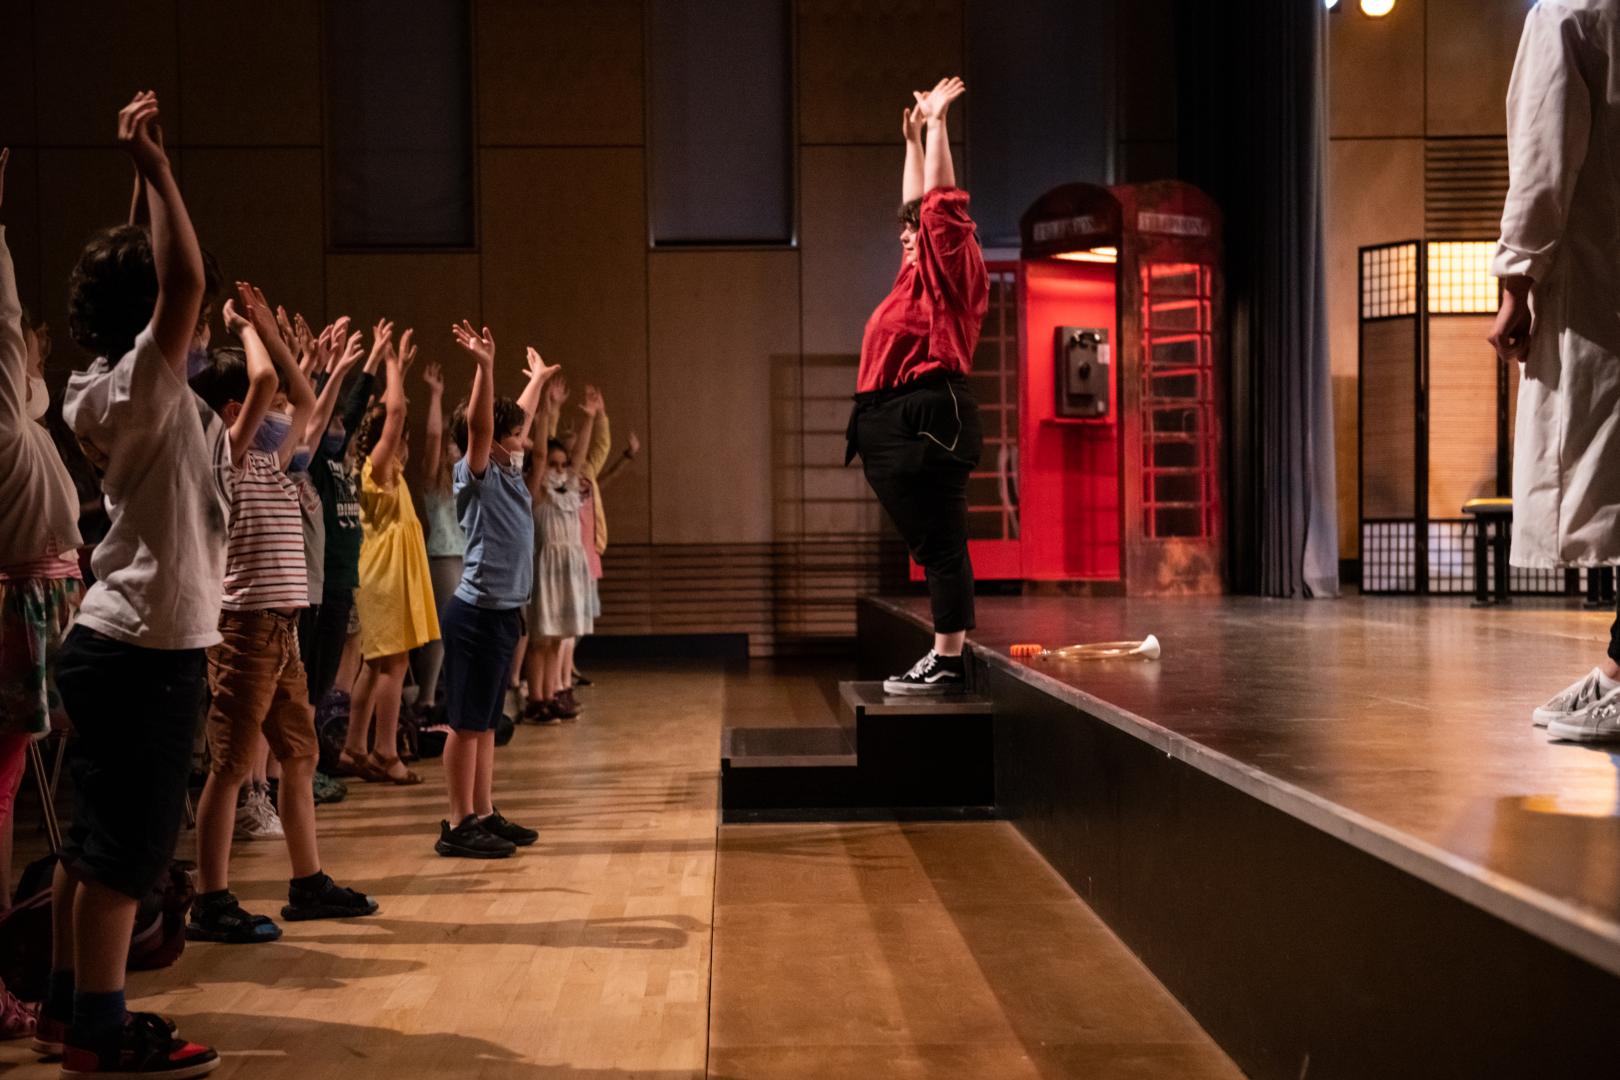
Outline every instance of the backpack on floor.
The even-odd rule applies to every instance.
[[[128,969],[138,971],[153,970],[170,966],[181,956],[185,945],[185,928],[196,893],[193,875],[194,865],[188,862],[173,860],[168,870],[138,905],[127,964]]]
[[[494,744],[498,747],[507,745],[513,738],[516,728],[516,724],[513,718],[502,713],[496,722]]]
[[[338,767],[339,756],[346,743],[350,709],[350,698],[347,692],[334,688],[328,692],[317,707],[315,723],[319,747],[318,769],[330,776],[338,775],[340,771]]]

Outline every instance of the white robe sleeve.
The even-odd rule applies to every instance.
[[[1591,121],[1590,91],[1582,74],[1579,53],[1582,28],[1576,14],[1559,3],[1543,0],[1530,11],[1524,29],[1508,93],[1507,121],[1510,182],[1493,269],[1498,278],[1523,274],[1538,282],[1544,281],[1553,263],[1563,234],[1576,183],[1586,158]]]

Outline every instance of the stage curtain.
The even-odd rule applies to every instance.
[[[1175,0],[1178,173],[1214,196],[1226,212],[1229,361],[1227,369],[1227,518],[1230,576],[1234,591],[1280,597],[1337,595],[1339,576],[1330,364],[1327,340],[1323,230],[1326,79],[1325,9],[1320,0],[1255,0],[1242,4],[1213,4],[1205,0]]]

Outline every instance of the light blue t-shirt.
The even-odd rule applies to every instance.
[[[534,531],[531,495],[520,472],[490,461],[482,478],[473,475],[465,458],[453,466],[453,491],[460,523],[466,537],[463,576],[454,596],[479,608],[506,609],[521,607],[529,601],[533,583]]]

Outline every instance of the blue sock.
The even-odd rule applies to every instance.
[[[122,1027],[126,1014],[126,1006],[124,990],[102,993],[76,992],[74,996],[73,1015],[73,1028],[84,1038],[95,1041],[105,1037]]]
[[[57,1020],[68,1022],[72,1020],[75,994],[75,983],[73,970],[50,971],[44,1007],[45,1014]]]

